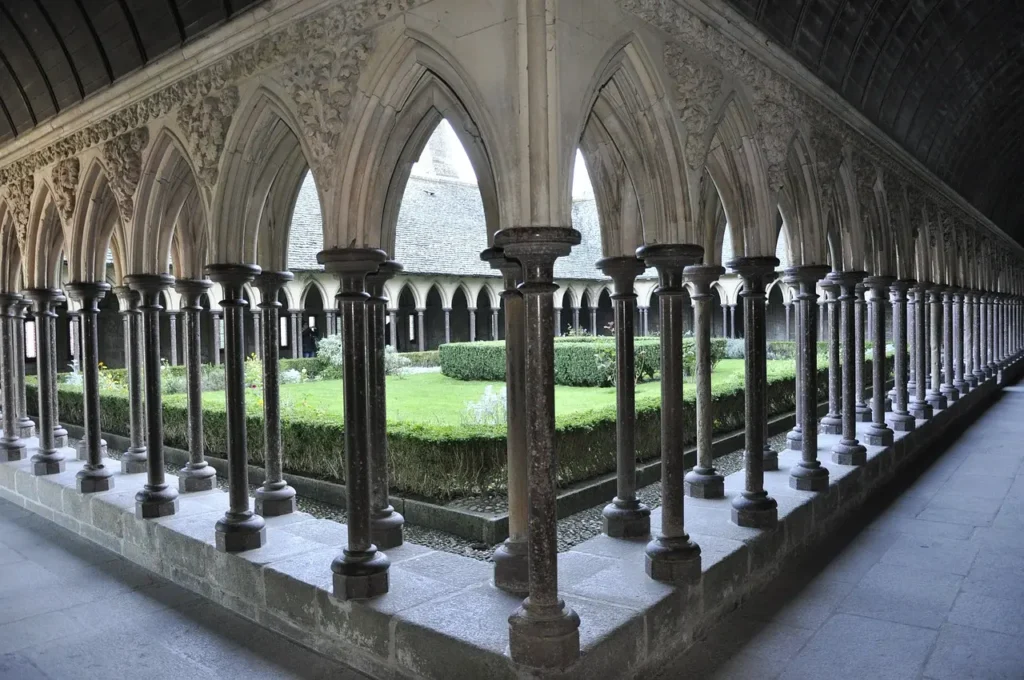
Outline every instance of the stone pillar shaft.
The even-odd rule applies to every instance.
[[[416,309],[417,323],[417,330],[418,350],[421,352],[425,351],[426,347],[425,340],[425,325],[424,321],[425,309]]]
[[[871,422],[871,411],[865,400],[866,363],[865,350],[865,325],[866,309],[865,294],[866,290],[863,285],[858,285],[855,290],[854,309],[854,352],[855,374],[855,421],[860,422]]]
[[[50,377],[56,370],[50,350],[55,341],[54,324],[56,315],[53,310],[54,302],[60,298],[60,291],[47,289],[33,289],[26,292],[26,297],[32,301],[36,330],[36,347],[37,353],[39,436],[37,453],[32,456],[34,475],[56,474],[63,471],[66,465],[63,454],[57,448],[54,435],[56,416],[54,409],[54,382]]]
[[[918,282],[912,292],[914,296],[914,334],[915,392],[914,397],[910,405],[911,412],[915,419],[926,419],[932,417],[932,406],[926,401],[928,368],[926,363],[927,357],[925,348],[927,343],[926,323],[928,283]]]
[[[944,348],[943,347],[943,321],[942,317],[943,291],[943,286],[933,286],[929,293],[930,324],[928,328],[930,335],[929,343],[931,348],[929,356],[931,361],[930,373],[931,382],[927,400],[933,409],[943,409],[947,407],[947,402],[943,390],[943,381],[942,377]]]
[[[397,333],[398,329],[397,310],[393,309],[388,309],[389,326],[390,344],[397,353],[398,350]]]
[[[178,341],[177,322],[178,314],[175,312],[170,312],[167,314],[169,323],[169,337],[168,339],[170,351],[170,365],[174,366],[178,366]]]
[[[855,372],[856,342],[854,305],[856,296],[855,288],[864,277],[864,272],[835,272],[828,275],[835,280],[841,290],[839,315],[842,340],[842,439],[832,449],[834,462],[846,465],[863,465],[866,461],[866,449],[858,440],[856,431]]]
[[[216,480],[216,470],[205,461],[205,443],[203,422],[202,395],[201,321],[203,310],[200,299],[213,285],[208,280],[178,280],[174,286],[181,297],[181,308],[183,331],[182,346],[186,375],[188,422],[189,461],[178,473],[179,492],[184,493],[212,490]]]
[[[469,308],[468,312],[469,316],[469,330],[470,342],[476,341],[476,310],[473,308]]]
[[[36,430],[34,421],[27,415],[27,398],[25,374],[25,360],[26,352],[25,323],[26,313],[31,303],[23,297],[17,307],[17,314],[15,318],[15,349],[17,358],[15,362],[17,385],[16,389],[18,404],[18,414],[21,438],[26,438],[34,436]]]
[[[827,314],[828,328],[828,355],[829,359],[828,382],[828,412],[822,419],[820,425],[820,432],[826,434],[840,434],[842,429],[842,368],[840,362],[840,339],[841,335],[839,305],[839,288],[832,279],[821,282],[821,287],[825,294],[826,301],[824,307]]]
[[[907,305],[907,291],[912,282],[900,280],[892,283],[890,287],[890,298],[892,306],[893,328],[895,355],[895,376],[894,380],[895,394],[893,405],[892,428],[897,431],[912,431],[916,425],[916,420],[909,412],[908,402],[907,359],[908,312]]]
[[[445,343],[447,344],[451,342],[451,324],[450,326],[451,308],[444,308],[444,321]]]
[[[18,384],[16,363],[23,360],[23,356],[17,355],[17,344],[18,318],[21,296],[13,294],[0,294],[0,384],[2,382],[3,436],[0,440],[0,462],[18,461],[25,457],[26,447],[22,439],[18,416],[18,392],[20,388]]]
[[[871,312],[872,362],[872,400],[871,407],[872,423],[865,434],[866,443],[877,446],[886,446],[892,444],[894,439],[893,430],[888,427],[885,420],[885,384],[887,372],[886,368],[885,305],[888,297],[887,290],[894,281],[892,277],[876,276],[865,279],[865,284],[872,293],[870,301]],[[904,349],[897,346],[896,353],[901,353]]]

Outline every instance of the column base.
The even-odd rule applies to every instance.
[[[371,515],[370,540],[380,549],[385,550],[401,546],[404,541],[404,517],[390,505],[378,514]]]
[[[203,462],[202,466],[193,467],[188,464],[178,471],[178,489],[180,493],[193,493],[212,490],[216,487],[216,470],[207,463]]]
[[[739,526],[751,528],[773,528],[778,522],[778,511],[777,502],[764,491],[759,492],[744,492],[734,498],[732,502],[732,522]]]
[[[866,464],[866,448],[859,443],[857,439],[844,439],[833,447],[832,452],[832,461],[838,464],[852,466],[858,466]]]
[[[147,472],[148,468],[148,452],[146,447],[128,449],[121,458],[121,470],[122,474],[135,474]]]
[[[38,476],[42,476],[61,473],[65,471],[66,467],[66,463],[63,455],[56,451],[53,451],[48,453],[40,452],[32,456],[33,468],[33,475]]]
[[[496,549],[492,559],[494,566],[494,586],[504,591],[518,595],[526,595],[529,591],[529,571],[528,548],[526,541],[513,541],[507,538],[504,543]]]
[[[509,644],[510,656],[515,663],[534,668],[564,668],[573,664],[580,657],[579,616],[560,599],[555,605],[542,608],[532,604],[528,597],[521,607],[509,617]]]
[[[649,542],[645,549],[645,570],[648,576],[654,580],[679,584],[698,582],[701,576],[701,549],[697,544],[690,540],[688,536],[671,538],[660,536]]]
[[[982,384],[986,379],[986,373],[980,369],[976,369],[973,373],[974,382],[973,386],[977,387],[975,386]]]
[[[958,402],[960,395],[960,391],[952,385],[943,385],[941,388],[941,394],[946,400],[947,404],[952,404]]]
[[[786,437],[787,443],[787,447],[789,450],[798,451],[802,450],[802,431],[795,428],[788,432]]]
[[[0,462],[13,462],[23,460],[26,455],[26,444],[19,438],[8,439],[0,440]]]
[[[163,488],[154,489],[146,487],[136,494],[136,519],[153,519],[176,514],[178,507],[178,493],[164,484]]]
[[[78,492],[84,494],[108,491],[114,488],[114,478],[112,472],[104,466],[99,466],[98,468],[92,469],[85,468],[79,471],[76,475],[76,484]]]
[[[834,415],[827,415],[819,421],[819,434],[837,435],[842,433],[842,422],[841,417]]]
[[[958,396],[962,396],[966,394],[969,388],[969,383],[965,380],[955,380],[951,386],[958,392]]]
[[[229,511],[215,524],[215,541],[217,550],[223,552],[234,553],[257,549],[263,546],[266,541],[266,531],[264,518],[249,511],[240,515],[233,514]]]
[[[715,472],[713,468],[706,469],[694,468],[684,476],[684,494],[689,497],[703,499],[716,499],[724,497],[724,476]]]
[[[872,412],[870,407],[865,404],[855,406],[855,422],[872,422]]]
[[[967,374],[964,379],[967,385],[968,390],[976,389],[979,383],[978,378],[972,374]]]
[[[909,413],[916,419],[930,419],[933,415],[933,410],[931,405],[926,402],[914,402],[909,405]]]
[[[877,446],[888,446],[892,444],[894,440],[894,431],[884,424],[872,424],[865,433],[865,442],[870,445]]]
[[[54,446],[59,449],[69,447],[69,434],[67,430],[59,426],[54,428]]]
[[[333,596],[340,600],[352,600],[367,599],[386,594],[389,590],[389,572],[390,562],[385,554],[377,551],[376,546],[372,545],[368,551],[355,553],[345,550],[342,556],[335,559],[331,566],[333,573]]]
[[[650,536],[650,508],[636,500],[624,501],[617,498],[605,506],[602,512],[603,520],[603,532],[608,536],[614,538],[638,538]]]
[[[266,484],[255,491],[254,514],[264,517],[281,516],[295,512],[297,508],[295,490],[284,482],[277,485],[272,485],[269,489]]]
[[[907,432],[914,431],[916,427],[916,419],[911,413],[893,413],[889,419],[889,423],[894,431],[903,432]]]
[[[766,471],[775,471],[779,470],[778,453],[766,445],[763,447],[762,454],[762,459],[763,469]]]
[[[805,465],[803,462],[799,463],[792,468],[789,480],[789,486],[797,490],[818,492],[827,490],[829,486],[829,469],[822,467],[816,460],[813,466]]]
[[[84,440],[80,440],[76,445],[76,454],[77,460],[82,461],[88,460],[87,442]],[[104,458],[108,456],[108,446],[106,440],[101,440],[100,447],[100,455]]]
[[[946,397],[942,394],[932,392],[925,398],[932,411],[947,409],[948,405]]]
[[[35,423],[30,419],[26,418],[19,421],[19,436],[23,439],[34,437],[36,433]]]

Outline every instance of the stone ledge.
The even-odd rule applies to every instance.
[[[227,494],[218,490],[181,496],[177,515],[142,521],[134,517],[134,494],[144,483],[145,474],[117,475],[114,490],[82,497],[74,487],[74,474],[84,464],[70,456],[65,474],[34,478],[29,460],[0,464],[0,495],[314,650],[377,677],[470,678],[540,677],[512,664],[507,654],[509,614],[521,601],[492,587],[490,564],[409,544],[387,552],[392,561],[391,593],[368,602],[339,602],[332,597],[330,563],[346,540],[345,526],[303,514],[267,519],[267,546],[245,554],[224,554],[214,548],[214,523],[227,507]],[[868,447],[868,462],[858,469],[830,463],[829,450],[838,436],[820,436],[819,456],[831,474],[829,490],[817,494],[788,487],[789,468],[798,458],[796,451],[781,452],[779,471],[765,473],[765,485],[779,504],[780,525],[766,531],[738,527],[729,521],[731,497],[742,487],[743,472],[727,476],[725,500],[685,499],[686,524],[703,551],[702,583],[682,590],[650,580],[643,571],[645,541],[596,537],[559,556],[560,592],[581,617],[582,659],[571,668],[548,678],[633,677],[691,645],[718,617],[771,580],[787,558],[808,549],[913,459],[926,456],[949,429],[976,414],[999,389],[992,379],[910,433],[898,433],[891,447]],[[1020,374],[1020,362],[1003,367],[1004,383]],[[655,508],[653,525],[657,528],[661,510]]]

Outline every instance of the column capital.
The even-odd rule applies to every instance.
[[[613,299],[624,299],[636,296],[634,289],[635,279],[646,271],[645,263],[634,256],[613,256],[599,259],[594,265],[604,273],[613,279],[614,287]]]
[[[341,282],[341,289],[337,296],[337,300],[366,300],[369,296],[365,290],[367,276],[378,271],[380,267],[387,259],[387,255],[384,250],[373,248],[336,248],[322,251],[317,256],[318,262],[324,266],[326,271],[335,275]]]
[[[853,287],[861,283],[868,276],[867,272],[853,270],[855,271],[832,271],[826,277],[826,279],[842,287]]]
[[[716,265],[700,264],[702,265],[691,265],[684,268],[683,273],[685,281],[692,284],[696,292],[691,297],[690,299],[708,297],[711,295],[711,285],[721,277],[725,272],[724,266]]]
[[[688,244],[653,244],[642,246],[636,250],[636,255],[648,266],[652,266],[657,269],[659,277],[659,285],[656,292],[660,295],[682,295],[685,291],[683,277],[683,270],[688,266],[698,264],[703,256],[703,249],[700,245]]]
[[[516,292],[516,286],[523,278],[522,266],[517,260],[506,257],[503,247],[491,247],[484,250],[480,253],[480,259],[488,263],[492,269],[501,271],[503,275],[503,282],[506,293]]]
[[[73,299],[84,302],[90,299],[101,299],[111,290],[111,286],[107,282],[74,282],[65,284],[65,288]]]
[[[870,275],[863,280],[863,284],[869,288],[877,291],[881,290],[885,290],[891,287],[896,281],[895,277],[884,275]]]
[[[19,309],[23,301],[23,296],[16,293],[0,293],[0,315],[16,319],[19,315]]]
[[[394,260],[386,260],[379,265],[377,272],[367,273],[365,285],[370,296],[371,301],[383,304],[387,302],[384,296],[384,287],[385,283],[396,275],[404,271],[403,265]]]
[[[919,280],[912,283],[909,289],[917,293],[923,293],[930,289],[934,284],[928,281],[921,281]]]
[[[813,287],[828,275],[831,269],[826,265],[820,265],[812,264],[791,267],[783,270],[783,282],[789,285],[796,285]]]
[[[253,284],[261,293],[261,308],[267,308],[271,306],[279,307],[281,305],[277,301],[277,296],[280,290],[290,281],[294,279],[294,275],[289,271],[270,271],[262,270],[253,278]]]
[[[63,293],[59,289],[37,288],[23,290],[24,299],[32,303],[34,315],[44,314],[52,316],[56,316],[52,306],[64,299]]]
[[[524,293],[540,293],[553,292],[558,289],[553,282],[553,267],[557,258],[569,255],[571,248],[581,242],[581,233],[570,227],[514,227],[498,231],[494,236],[494,245],[503,249],[505,256],[518,261],[522,268],[523,283],[519,289]]]
[[[771,256],[759,256],[755,257],[741,257],[728,262],[727,266],[738,274],[744,281],[744,289],[740,294],[743,298],[764,296],[767,285],[777,277],[776,268],[779,264],[778,258]]]

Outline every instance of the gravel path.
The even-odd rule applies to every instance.
[[[406,523],[404,536],[408,541],[435,549],[465,556],[483,561],[490,561],[496,547],[474,542],[445,532]],[[601,533],[603,503],[561,519],[558,523],[558,551],[563,552]],[[346,509],[299,496],[297,502],[299,510],[323,519],[330,519],[343,523],[347,520]],[[472,508],[487,508],[487,512],[503,512],[507,505],[507,498],[501,495],[459,500],[448,505]],[[715,466],[720,473],[726,475],[742,469],[742,449],[715,459]],[[661,483],[657,482],[637,490],[639,499],[653,509],[661,505]],[[769,438],[770,445],[778,451],[786,447],[786,433]],[[169,475],[177,476],[178,468],[168,464],[165,469]],[[227,480],[217,477],[218,488],[227,490]],[[110,449],[109,456],[120,460],[121,452]],[[250,484],[250,496],[257,487]],[[69,445],[73,447],[78,443],[72,439]]]

